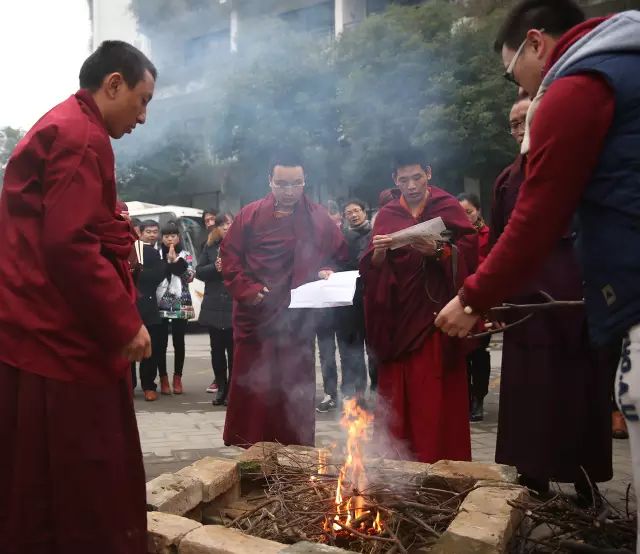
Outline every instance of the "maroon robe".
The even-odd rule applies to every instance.
[[[134,239],[129,223],[117,214],[113,151],[102,117],[90,94],[82,90],[46,114],[18,145],[7,166],[0,205],[0,234],[5,242],[0,262],[0,440],[3,450],[0,462],[0,532],[3,554],[144,554],[146,550],[145,478],[131,393],[129,363],[120,353],[141,327],[128,261]]]
[[[221,257],[225,284],[234,298],[233,326],[234,334],[234,367],[229,394],[224,433],[224,443],[247,447],[259,441],[275,441],[285,444],[313,445],[315,432],[315,361],[313,343],[315,335],[315,314],[313,310],[288,310],[291,289],[318,279],[319,270],[333,268],[348,257],[347,247],[341,231],[329,217],[326,209],[303,197],[291,216],[277,218],[274,211],[274,196],[270,196],[246,206],[235,219],[221,246]],[[261,304],[254,306],[249,303],[265,286],[270,290]]]
[[[373,248],[369,247],[359,266],[365,288],[365,308],[368,343],[379,360],[378,411],[376,418],[378,433],[390,432],[392,439],[403,444],[402,448],[393,447],[402,456],[411,456],[422,462],[433,462],[439,459],[467,460],[471,458],[465,354],[474,346],[471,340],[450,339],[434,329],[435,314],[454,296],[466,276],[476,268],[478,254],[476,234],[459,202],[445,191],[431,186],[427,203],[421,214],[415,219],[398,199],[391,200],[377,214],[372,235],[388,234],[439,216],[455,237],[456,251],[447,247],[446,255],[439,261],[425,257],[409,246],[388,253],[381,267],[372,266],[371,259]]]
[[[538,313],[529,321],[505,332],[504,336],[496,458],[496,462],[516,466],[519,472],[538,479],[551,479],[563,482],[573,482],[582,475],[580,466],[584,467],[593,481],[606,481],[612,477],[610,410],[610,382],[611,370],[607,368],[607,351],[591,349],[588,338],[584,308],[561,309]],[[572,235],[569,230],[557,244],[541,270],[526,283],[512,300],[517,303],[530,303],[543,301],[536,291],[543,290],[559,300],[582,300],[581,272],[573,251]],[[493,243],[504,232],[517,200],[520,187],[524,180],[525,158],[520,156],[501,174],[495,184],[491,231]],[[614,365],[619,350],[614,346]]]

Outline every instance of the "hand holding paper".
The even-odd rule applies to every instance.
[[[424,239],[439,240],[443,238],[441,234],[446,228],[441,217],[436,218],[426,221],[405,229],[387,235],[392,239],[390,249],[393,250],[415,243],[424,245]]]

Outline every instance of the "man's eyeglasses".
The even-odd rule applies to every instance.
[[[521,129],[525,127],[526,121],[525,119],[521,119],[523,120],[518,120],[510,121],[509,126],[511,135],[515,134]]]
[[[522,53],[526,44],[528,40],[527,35],[516,51],[514,56],[505,71],[503,75],[505,79],[514,84],[520,86],[519,82],[515,78],[513,74],[514,69],[518,59]],[[540,29],[539,32],[544,34],[545,30],[544,29]]]
[[[272,182],[271,186],[276,189],[283,190],[288,188],[292,188],[296,189],[301,188],[305,186],[305,181],[293,181],[295,182],[279,181],[280,180]]]
[[[347,217],[358,214],[363,213],[363,212],[362,208],[358,207],[359,208],[354,208],[350,210],[346,210],[343,214]]]

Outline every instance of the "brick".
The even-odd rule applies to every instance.
[[[148,554],[174,554],[177,550],[178,545],[181,539],[188,533],[201,526],[199,523],[176,515],[157,512],[147,512],[147,544]]]
[[[517,483],[517,472],[514,467],[492,463],[441,460],[431,465],[428,472],[428,480],[435,482],[440,481],[444,479],[454,490],[461,492],[472,487],[479,481],[488,481],[510,483]]]
[[[467,554],[506,554],[511,539],[522,518],[522,513],[508,504],[509,501],[522,500],[528,495],[523,487],[513,485],[509,486],[503,486],[493,485],[479,488],[469,493],[462,505],[459,513],[447,530],[432,548],[431,554],[458,554],[463,552]]]
[[[237,462],[223,458],[205,457],[184,468],[177,472],[177,474],[189,477],[196,479],[202,483],[202,500],[205,502],[210,502],[222,495],[234,486],[240,479],[240,475]]]
[[[384,479],[385,476],[402,478],[412,482],[419,483],[423,481],[427,476],[429,471],[430,465],[425,463],[411,461],[384,459],[367,461],[367,470],[371,475],[380,474],[380,478]]]
[[[230,489],[212,501],[207,503],[203,503],[202,508],[202,522],[208,524],[221,524],[220,515],[223,509],[240,500],[241,496],[241,482],[236,482]]]
[[[276,451],[282,448],[281,444],[270,442],[257,442],[248,449],[240,454],[237,459],[239,463],[240,472],[243,475],[247,473],[263,473],[270,474],[273,470],[273,466],[277,460]]]
[[[147,507],[149,510],[179,515],[183,515],[197,507],[202,501],[202,492],[203,488],[201,482],[191,477],[174,474],[166,473],[160,475],[146,484]]]
[[[198,528],[186,535],[180,542],[178,552],[180,554],[279,554],[284,548],[283,544],[243,534],[238,530],[216,525],[210,525]]]

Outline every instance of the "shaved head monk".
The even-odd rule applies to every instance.
[[[401,197],[392,199],[381,208],[375,220],[372,243],[361,261],[360,272],[364,280],[367,339],[379,362],[377,425],[382,432],[390,432],[394,448],[384,455],[393,455],[394,451],[422,462],[433,462],[440,459],[470,460],[471,455],[465,354],[474,346],[457,340],[452,340],[437,331],[434,326],[435,315],[455,294],[463,280],[477,265],[477,238],[464,210],[453,196],[430,184],[431,170],[420,151],[407,150],[397,156],[393,165],[393,177]],[[453,238],[452,245],[423,237],[404,247],[390,251],[392,240],[389,234],[440,216]]]
[[[132,399],[129,363],[150,356],[150,338],[136,310],[136,296],[128,261],[135,238],[129,221],[117,210],[113,152],[109,138],[119,138],[145,122],[147,106],[154,92],[156,69],[140,51],[125,42],[104,42],[85,62],[80,72],[80,90],[43,116],[16,147],[6,169],[0,205],[0,232],[5,246],[0,262],[0,445],[0,532],[3,554],[146,554],[145,476]]]
[[[312,310],[289,310],[290,290],[308,282],[329,277],[338,264],[347,262],[348,250],[341,231],[335,224],[324,207],[313,203],[305,196],[305,174],[302,162],[296,153],[286,152],[274,157],[269,175],[270,193],[264,198],[244,207],[233,222],[221,247],[222,268],[225,284],[234,298],[233,326],[234,334],[234,369],[229,395],[224,434],[224,443],[247,447],[259,441],[275,441],[285,444],[313,445],[315,430],[315,361],[313,343],[315,335],[314,314]]]

